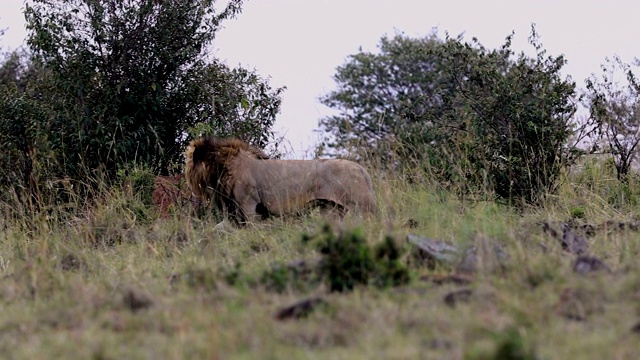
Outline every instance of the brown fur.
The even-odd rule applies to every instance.
[[[187,208],[198,209],[200,205],[200,201],[194,197],[185,185],[183,180],[185,176],[182,174],[172,176],[157,176],[155,180],[155,186],[152,195],[152,200],[154,205],[157,206],[161,217],[166,217],[169,215],[170,209],[183,209]]]
[[[238,225],[272,215],[279,216],[298,212],[310,205],[333,206],[346,211],[376,212],[376,201],[370,176],[362,166],[347,160],[280,160],[270,159],[264,152],[236,139],[217,139],[209,137],[204,137],[192,141],[187,150],[185,176],[193,193],[205,200],[212,200],[216,207],[224,212]]]

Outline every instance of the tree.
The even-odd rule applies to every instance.
[[[194,137],[211,134],[222,137],[238,137],[260,148],[264,148],[275,137],[272,129],[276,116],[280,109],[281,101],[280,95],[285,88],[271,89],[265,80],[253,71],[241,68],[229,69],[225,64],[215,61],[206,66],[201,73],[201,79],[190,98],[194,100],[192,116],[199,121],[191,130],[190,134]]]
[[[16,187],[26,191],[19,191],[18,195],[29,195],[24,202],[30,202],[33,206],[33,200],[37,197],[37,182],[36,175],[40,170],[42,164],[48,163],[48,159],[43,155],[48,153],[47,138],[50,129],[41,127],[41,119],[46,118],[46,108],[42,101],[44,88],[48,73],[30,61],[28,52],[21,50],[11,52],[0,66],[0,185],[3,189],[2,194],[6,196],[8,187]]]
[[[321,103],[340,111],[338,115],[327,117],[320,120],[320,128],[333,137],[326,142],[327,147],[335,150],[356,149],[364,147],[374,149],[390,138],[397,136],[406,127],[418,122],[423,125],[432,124],[445,115],[452,104],[446,102],[457,85],[445,70],[454,66],[455,58],[441,56],[438,52],[446,44],[433,33],[425,38],[416,39],[397,34],[394,38],[382,37],[379,47],[380,53],[361,52],[349,56],[345,64],[338,67],[334,79],[339,88],[321,97]]]
[[[48,112],[39,125],[51,131],[48,142],[61,170],[56,176],[81,177],[96,169],[112,175],[121,165],[136,161],[165,173],[171,164],[181,159],[184,143],[189,140],[186,130],[202,122],[211,124],[211,130],[220,135],[232,135],[229,129],[242,129],[243,137],[261,147],[265,144],[279,108],[281,89],[271,89],[267,82],[253,72],[242,69],[230,69],[221,63],[206,61],[206,52],[223,20],[234,18],[241,10],[242,0],[232,0],[218,12],[213,0],[160,1],[155,0],[35,0],[27,4],[25,12],[29,32],[28,41],[35,65],[51,75],[41,89]],[[231,109],[250,109],[231,116]],[[211,111],[214,107],[229,111]],[[215,86],[209,82],[220,80]]]
[[[349,57],[346,64],[338,68],[335,79],[339,88],[320,99],[323,103],[340,111],[338,115],[322,119],[319,126],[331,136],[327,144],[338,150],[350,149],[352,139],[363,139],[356,146],[368,148],[367,153],[381,147],[387,153],[389,139],[397,144],[390,149],[396,151],[394,161],[413,167],[418,164],[430,169],[443,184],[452,184],[463,192],[491,191],[500,198],[538,204],[546,192],[553,190],[562,168],[571,162],[576,153],[576,145],[585,135],[584,131],[574,144],[568,144],[570,136],[577,133],[572,119],[576,109],[575,83],[560,76],[560,70],[566,61],[562,56],[548,57],[538,40],[537,34],[533,28],[530,41],[537,53],[532,59],[523,53],[516,56],[511,49],[511,34],[500,49],[488,50],[475,38],[470,42],[464,42],[462,37],[439,39],[433,34],[423,39],[414,39],[399,35],[392,39],[382,38],[379,54],[361,52]]]
[[[640,141],[640,85],[630,65],[623,63],[619,57],[608,60],[602,67],[602,73],[600,79],[594,75],[587,81],[588,98],[590,107],[591,117],[598,123],[601,134],[607,145],[606,151],[611,153],[616,169],[617,179],[627,183],[629,173],[638,153],[638,145]],[[617,78],[622,74],[625,78],[627,84],[621,85]]]

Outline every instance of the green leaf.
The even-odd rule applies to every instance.
[[[241,105],[244,110],[245,110],[249,109],[250,105],[248,100],[244,97],[241,100]]]

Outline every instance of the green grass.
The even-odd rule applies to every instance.
[[[631,223],[637,219],[638,207],[629,196],[638,192],[635,182],[626,189],[615,188],[605,175],[572,178],[541,208],[516,210],[491,202],[462,202],[451,194],[431,186],[409,185],[400,179],[375,180],[381,213],[370,219],[351,217],[331,228],[338,234],[360,228],[366,245],[374,249],[389,236],[402,248],[401,263],[409,265],[410,283],[397,286],[358,285],[351,291],[331,292],[326,279],[277,277],[283,286],[276,290],[263,282],[264,274],[302,259],[313,267],[323,256],[313,242],[303,242],[302,237],[320,233],[326,221],[317,215],[296,219],[277,219],[225,235],[214,233],[215,220],[178,214],[161,220],[135,196],[128,196],[117,190],[107,191],[102,201],[88,208],[78,199],[76,204],[31,217],[11,217],[14,204],[0,205],[0,278],[0,358],[88,358],[105,359],[134,358],[295,359],[394,359],[415,358],[460,359],[591,359],[636,358],[640,351],[640,335],[631,329],[640,322],[640,234],[632,229],[621,230],[610,224],[589,237],[590,254],[603,260],[613,271],[581,275],[572,270],[575,256],[562,250],[557,240],[542,232],[541,222],[562,222],[573,218],[576,224],[604,224],[608,221]],[[508,254],[508,261],[499,267],[480,264],[468,284],[439,283],[432,280],[456,273],[456,264],[438,263],[430,267],[411,260],[411,250],[405,239],[409,233],[449,242],[461,248],[479,238],[501,245]],[[304,318],[276,320],[278,310],[314,296],[324,300]],[[471,295],[452,306],[443,300],[452,292],[469,289]],[[417,227],[404,227],[410,218]]]

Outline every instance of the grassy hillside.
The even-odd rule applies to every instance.
[[[463,200],[430,184],[409,184],[402,179],[379,176],[375,180],[380,213],[370,220],[349,216],[343,224],[330,224],[334,240],[350,246],[330,256],[317,249],[332,236],[321,232],[326,221],[315,215],[297,219],[277,219],[225,235],[213,233],[214,217],[192,217],[179,211],[167,218],[159,218],[153,208],[144,207],[141,194],[127,195],[118,189],[104,190],[97,205],[88,206],[78,197],[66,206],[48,209],[35,216],[15,216],[15,203],[0,204],[0,277],[0,358],[91,358],[102,359],[137,358],[290,359],[305,358],[350,359],[430,358],[445,359],[636,359],[640,351],[640,241],[636,181],[621,186],[604,167],[591,164],[566,179],[558,193],[543,208],[515,209],[491,202]],[[405,239],[409,233],[452,244],[462,253],[475,246],[474,262],[465,255],[451,260],[438,260],[421,253]],[[368,254],[371,266],[368,277],[349,291],[331,291],[331,276],[318,264],[341,263],[347,279],[355,279],[362,266],[354,254]],[[589,261],[576,265],[577,254],[561,246],[567,238],[584,240]],[[381,284],[390,264],[408,272],[409,279]],[[379,254],[384,243],[400,253],[397,261]],[[306,299],[300,307],[286,309]]]

